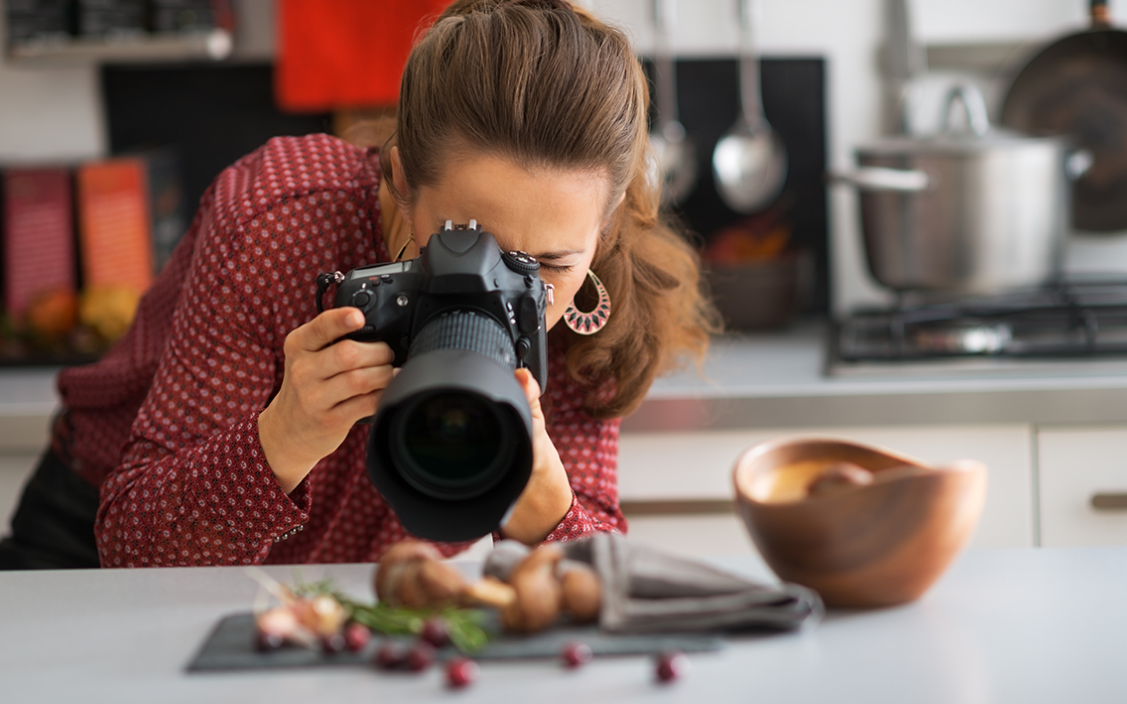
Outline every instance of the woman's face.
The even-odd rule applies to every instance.
[[[546,311],[546,323],[549,330],[560,320],[564,311],[584,282],[606,220],[610,186],[609,176],[599,172],[544,169],[527,170],[508,159],[480,154],[451,160],[435,186],[424,186],[412,195],[413,206],[404,215],[419,245],[424,247],[431,235],[440,230],[446,221],[464,225],[474,218],[484,230],[493,234],[502,248],[508,251],[524,251],[540,261],[542,280],[554,286],[554,302]],[[399,163],[393,164],[397,190],[402,194],[408,193]],[[393,161],[398,162],[398,154],[393,150]]]

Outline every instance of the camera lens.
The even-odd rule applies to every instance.
[[[397,447],[391,451],[402,459],[405,479],[419,490],[437,498],[470,498],[486,491],[498,481],[511,462],[514,444],[510,437],[510,423],[500,416],[500,409],[496,403],[470,392],[445,390],[417,396],[397,417],[391,435]]]

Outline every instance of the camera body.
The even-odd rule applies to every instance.
[[[502,251],[494,237],[471,220],[468,226],[455,228],[450,222],[432,237],[416,259],[357,268],[347,273],[319,276],[318,306],[330,281],[336,282],[335,307],[354,306],[365,314],[365,326],[347,337],[360,341],[385,341],[392,349],[401,372],[384,388],[376,415],[363,421],[371,423],[367,457],[368,475],[408,532],[422,538],[448,542],[473,541],[499,528],[529,480],[533,462],[531,409],[513,371],[525,366],[544,390],[547,383],[547,352],[545,315],[553,288],[540,279],[538,262],[526,253]]]
[[[360,341],[385,341],[395,353],[394,366],[402,366],[412,354],[411,349],[421,330],[434,318],[453,311],[475,311],[497,322],[508,334],[515,368],[528,367],[542,390],[546,390],[547,376],[545,316],[550,287],[540,279],[538,262],[527,253],[503,251],[492,236],[471,219],[469,226],[457,229],[450,221],[443,230],[434,234],[416,259],[357,268],[344,275],[334,296],[334,307],[353,306],[365,313],[365,326],[346,337]]]

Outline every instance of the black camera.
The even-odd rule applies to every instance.
[[[369,435],[367,463],[370,478],[395,511],[405,529],[421,538],[452,542],[478,539],[498,528],[527,483],[532,469],[531,411],[513,372],[526,366],[544,390],[547,379],[545,314],[552,288],[540,279],[538,262],[527,253],[502,251],[494,237],[471,220],[467,227],[449,223],[432,237],[416,259],[357,268],[346,274],[323,274],[319,277],[318,308],[329,285],[338,283],[333,305],[358,307],[367,318],[363,328],[347,337],[362,341],[386,341],[395,353],[394,364],[403,368],[384,391]]]

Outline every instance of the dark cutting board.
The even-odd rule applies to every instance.
[[[478,660],[559,659],[562,647],[569,641],[585,642],[596,656],[648,655],[676,649],[684,653],[715,651],[725,647],[725,641],[719,636],[706,634],[616,635],[603,633],[595,626],[559,626],[544,632],[527,636],[499,634],[481,651],[472,656]],[[369,665],[383,638],[373,638],[365,650],[355,653],[347,652],[327,654],[311,649],[289,646],[267,652],[259,652],[255,647],[256,627],[252,613],[239,613],[224,617],[211,632],[201,648],[188,666],[189,671],[197,672],[304,667]],[[437,654],[439,659],[455,655],[454,648],[447,648]]]

